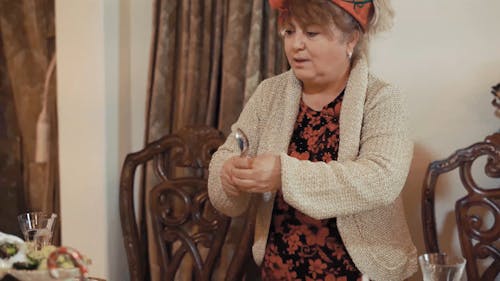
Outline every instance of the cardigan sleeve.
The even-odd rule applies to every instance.
[[[394,202],[399,195],[404,185],[412,158],[413,145],[408,136],[407,123],[407,115],[402,102],[400,93],[390,86],[385,86],[371,97],[367,97],[364,107],[364,112],[359,153],[356,159],[345,161],[332,161],[328,163],[299,160],[282,153],[281,157],[282,169],[282,191],[286,202],[302,212],[316,219],[324,219],[367,211]]]
[[[232,217],[238,216],[244,213],[249,204],[250,194],[242,192],[239,196],[233,196],[226,194],[222,188],[220,178],[220,174],[223,164],[227,159],[240,154],[239,148],[235,138],[235,131],[239,128],[244,131],[249,139],[249,156],[255,156],[258,146],[260,130],[260,123],[259,109],[261,108],[262,102],[263,87],[261,83],[244,107],[236,123],[231,126],[231,132],[224,144],[219,147],[212,157],[209,168],[208,187],[208,192],[209,198],[213,206],[220,211],[225,214]]]

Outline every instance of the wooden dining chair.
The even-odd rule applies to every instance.
[[[120,184],[120,214],[130,273],[132,281],[143,281],[150,280],[150,271],[147,235],[148,228],[143,220],[138,220],[135,214],[137,209],[134,203],[134,195],[137,191],[134,187],[136,172],[139,166],[146,168],[146,179],[151,181],[140,186],[139,193],[149,192],[149,210],[153,227],[153,234],[157,246],[155,250],[160,262],[160,280],[174,280],[177,273],[182,270],[184,274],[192,276],[189,280],[217,280],[212,276],[221,263],[221,250],[226,240],[231,219],[223,215],[213,208],[208,198],[207,189],[208,166],[212,155],[225,139],[222,133],[210,127],[198,127],[183,129],[149,144],[142,150],[127,155],[123,165]],[[221,280],[243,280],[247,263],[250,259],[255,210],[251,209],[247,212],[242,236],[238,237],[239,243]],[[144,190],[144,186],[151,186],[150,190]]]
[[[468,280],[481,281],[492,281],[500,280],[500,254],[499,250],[500,234],[500,181],[494,180],[496,186],[491,188],[479,187],[472,177],[471,168],[475,160],[482,156],[486,156],[487,160],[484,171],[487,176],[495,179],[500,178],[500,133],[495,133],[482,142],[476,143],[466,148],[458,150],[446,159],[432,162],[428,167],[422,193],[422,216],[424,240],[426,249],[428,253],[440,252],[437,235],[435,213],[435,194],[438,177],[443,174],[458,169],[461,182],[467,193],[464,197],[460,198],[456,201],[454,210],[462,254],[467,261],[466,270]],[[486,265],[484,270],[480,270],[479,264],[484,264],[486,258],[491,258],[492,262]]]

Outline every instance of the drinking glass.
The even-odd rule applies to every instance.
[[[24,236],[25,241],[30,245],[36,250],[40,250],[47,245],[51,245],[54,228],[56,221],[57,215],[52,213],[36,212],[29,212],[18,215],[18,220],[21,230]]]
[[[466,261],[463,257],[451,257],[444,253],[427,253],[422,255],[418,258],[424,281],[459,281],[463,273],[465,267]]]

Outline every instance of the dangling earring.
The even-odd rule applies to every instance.
[[[347,56],[350,60],[352,57],[353,52],[351,51],[347,51]]]

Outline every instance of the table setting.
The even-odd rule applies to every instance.
[[[56,214],[40,212],[30,212],[18,215],[19,225],[24,237],[24,240],[14,235],[0,232],[0,280],[9,275],[19,281],[48,281],[59,280],[70,281],[79,280],[84,281],[103,280],[94,278],[88,277],[88,266],[92,261],[75,249],[68,247],[58,247],[51,244],[57,218]]]

